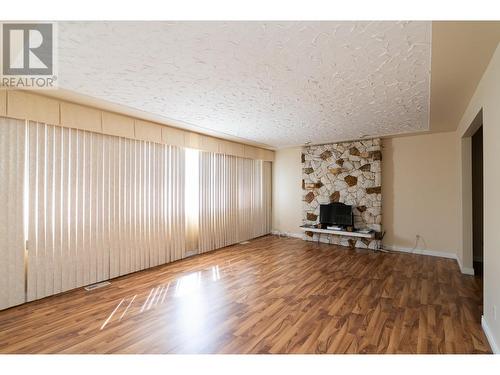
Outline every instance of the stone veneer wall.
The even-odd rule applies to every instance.
[[[382,218],[381,175],[381,144],[380,139],[368,140],[304,147],[302,155],[303,177],[302,183],[303,195],[303,224],[318,224],[320,204],[327,204],[331,202],[341,202],[353,206],[355,229],[370,228],[377,232],[376,240],[321,234],[322,238],[328,236],[328,242],[344,246],[378,249]],[[304,238],[308,240],[317,240],[317,235],[307,231]]]

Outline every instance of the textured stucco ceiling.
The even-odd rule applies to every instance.
[[[318,143],[354,139],[364,136],[377,136],[429,130],[429,101],[431,34],[431,22],[329,22],[59,22],[59,84],[61,88],[155,114],[166,118],[277,148],[303,144],[308,141]]]

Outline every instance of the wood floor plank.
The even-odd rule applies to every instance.
[[[491,353],[481,328],[480,319],[482,312],[481,279],[461,274],[455,260],[411,254],[382,253],[270,236],[265,236],[244,245],[236,245],[115,279],[109,286],[91,291],[80,289],[5,310],[0,312],[0,353]]]

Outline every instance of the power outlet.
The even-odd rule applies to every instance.
[[[493,313],[494,319],[496,322],[497,318],[497,307],[495,304],[493,307]]]

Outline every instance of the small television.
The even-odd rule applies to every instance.
[[[338,202],[333,203],[320,205],[320,224],[325,225],[351,226],[353,226],[353,213],[352,206],[348,205]]]

